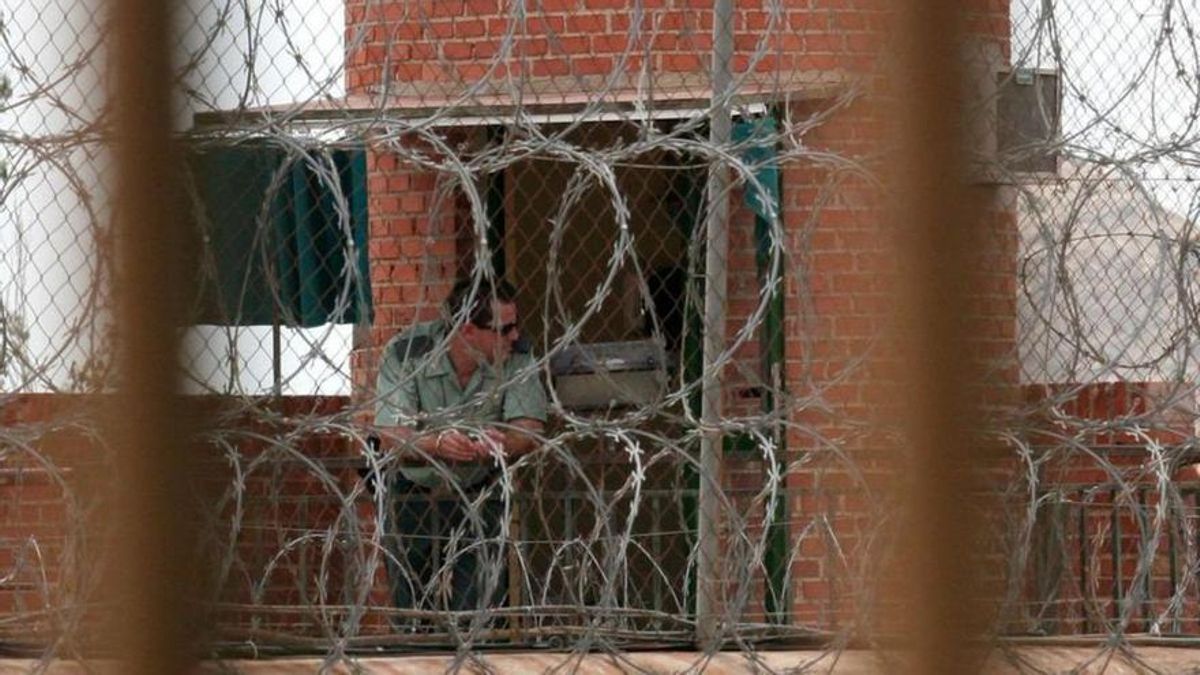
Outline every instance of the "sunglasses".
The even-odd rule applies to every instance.
[[[511,333],[518,328],[517,322],[510,322],[497,327],[488,325],[473,324],[477,327],[481,329],[493,331],[502,336],[507,335]]]

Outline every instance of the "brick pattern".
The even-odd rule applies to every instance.
[[[663,74],[705,74],[710,66],[713,18],[711,2],[696,0],[640,0],[641,24],[631,27],[634,3],[629,0],[544,0],[527,6],[525,24],[515,27],[510,57],[490,69],[490,62],[503,48],[503,36],[511,29],[506,5],[498,0],[424,0],[420,2],[348,0],[347,5],[347,44],[353,45],[347,59],[347,90],[358,93],[373,92],[386,85],[402,88],[411,83],[459,84],[522,75],[537,79],[558,77],[559,90],[580,88],[571,78],[607,75],[615,70],[636,75],[644,69]],[[784,0],[781,14],[773,18],[762,0],[737,3],[734,16],[734,70],[766,73],[869,69],[877,35],[887,27],[887,3],[879,0]],[[978,19],[982,26],[1006,17],[1006,3],[992,2],[997,8]],[[768,35],[763,55],[752,62],[762,35]]]
[[[86,496],[84,479],[87,474],[100,468],[94,455],[88,451],[95,443],[83,427],[67,422],[32,433],[31,425],[56,420],[76,420],[93,408],[94,398],[65,395],[25,395],[6,399],[0,410],[0,422],[13,439],[30,438],[26,441],[0,444],[4,458],[0,480],[0,576],[7,580],[0,587],[0,616],[6,617],[0,636],[16,640],[35,640],[53,630],[61,619],[56,610],[79,603],[68,571],[78,571],[83,550],[71,534],[85,528],[80,510]]]
[[[827,411],[797,410],[792,422],[799,426],[787,438],[791,459],[820,448],[813,438],[836,439],[862,473],[864,485],[830,452],[788,476],[793,622],[824,628],[844,626],[861,608],[854,605],[866,532],[877,523],[877,505],[864,489],[887,482],[888,458],[877,453],[877,440],[861,435],[850,423],[870,420],[888,393],[889,360],[868,356],[868,345],[881,332],[889,310],[888,290],[895,264],[877,189],[855,172],[796,160],[784,168],[784,224],[789,238],[786,385],[792,395],[820,394]],[[370,398],[380,346],[400,328],[436,315],[438,304],[469,256],[469,219],[454,191],[432,171],[406,161],[403,154],[377,146],[369,155],[370,260],[376,319],[365,342],[353,352],[354,406]],[[642,30],[631,51],[629,0],[545,0],[531,5],[526,23],[516,33],[513,55],[489,73],[494,80],[519,73],[567,89],[584,87],[580,78],[606,74],[614,69],[695,75],[693,83],[705,82],[711,47],[711,3],[694,0],[645,0]],[[386,84],[433,96],[488,75],[486,68],[509,24],[500,0],[420,0],[416,2],[347,0],[347,90],[353,94],[374,92]],[[874,74],[890,20],[887,0],[786,0],[765,59],[752,67],[764,73],[839,70],[854,74]],[[985,399],[1000,409],[1015,397],[1015,232],[1011,205],[996,191],[982,196],[989,206],[969,324],[977,356],[994,379]],[[257,579],[281,542],[253,538],[274,535],[292,524],[305,529],[332,527],[343,505],[304,468],[279,466],[247,482],[248,515],[242,576]],[[302,609],[270,616],[249,610],[232,618],[235,623],[270,629],[316,629],[303,607],[319,590],[310,584],[320,549],[304,545],[280,558],[257,601]],[[806,134],[806,146],[859,159],[877,151],[887,125],[872,106],[860,102],[844,109]],[[730,264],[729,338],[759,298],[752,241],[753,217],[735,193]],[[16,542],[58,516],[55,492],[32,480],[0,486],[15,518],[6,522],[5,541]],[[726,373],[729,414],[755,414],[762,402],[752,393],[762,375],[758,340],[750,340]],[[736,517],[754,531],[764,506],[754,498],[766,469],[756,457],[731,460],[722,479],[735,496]],[[1007,53],[1009,22],[1007,0],[970,0],[968,32]],[[736,70],[750,69],[749,56],[770,19],[761,2],[741,2],[735,16]],[[322,439],[290,441],[315,458],[354,451]],[[763,615],[761,575],[756,571],[748,615]],[[793,117],[800,120],[820,111],[826,102],[793,103]],[[369,602],[386,606],[386,579],[379,574]],[[4,414],[24,419],[43,414],[4,407]],[[250,458],[268,450],[251,443],[239,449]],[[372,522],[370,505],[358,505],[360,523]],[[255,601],[240,584],[230,600]],[[382,631],[387,623],[371,616],[367,623]],[[338,598],[341,580],[325,590]],[[15,589],[0,611],[18,601]]]
[[[1168,469],[1168,483],[1160,483],[1159,468],[1141,441],[1104,434],[1110,443],[1089,444],[1085,452],[1058,446],[1035,447],[1041,502],[1034,521],[1030,523],[1032,538],[1027,565],[1023,572],[1021,601],[1008,613],[1006,628],[1012,633],[1090,634],[1111,632],[1200,635],[1200,596],[1196,594],[1191,565],[1197,551],[1191,523],[1200,504],[1200,483],[1194,471]],[[1108,409],[1121,403],[1119,395],[1108,398],[1102,392],[1086,391],[1080,396],[1083,407],[1099,402]],[[1174,434],[1177,439],[1192,437],[1180,430]]]
[[[370,270],[375,317],[365,344],[356,345],[351,357],[352,396],[355,419],[366,427],[373,425],[375,385],[381,349],[392,336],[415,323],[439,318],[442,303],[456,279],[467,267],[473,251],[472,227],[469,208],[458,189],[446,181],[444,174],[414,165],[403,153],[376,147],[368,154],[368,190]],[[392,604],[388,578],[381,559],[369,593],[369,606],[386,608]],[[370,540],[375,534],[373,527],[378,520],[374,503],[364,497],[355,505],[362,540]],[[364,620],[365,631],[386,633],[392,628],[383,613],[368,613]],[[405,153],[420,145],[408,143]],[[360,557],[370,552],[359,550]]]
[[[358,504],[345,501],[360,477],[347,460],[357,455],[350,441],[340,434],[299,428],[309,416],[327,417],[343,412],[350,401],[343,397],[289,397],[277,402],[262,401],[260,409],[222,418],[220,442],[201,447],[206,460],[197,463],[196,483],[180,490],[180,508],[215,507],[197,529],[203,545],[205,578],[194,591],[218,602],[209,620],[223,634],[250,635],[258,631],[317,636],[337,628],[338,609],[321,615],[319,597],[331,605],[357,604],[364,559],[370,554],[369,530],[357,549],[337,546],[326,552],[327,536],[352,535],[353,520],[346,517]],[[30,443],[7,448],[0,484],[0,575],[7,579],[0,587],[0,638],[34,643],[55,637],[72,620],[98,621],[103,600],[93,578],[104,548],[120,544],[110,540],[103,500],[112,457],[90,430],[98,428],[97,410],[103,399],[31,394],[8,400],[0,411],[7,429],[29,431]],[[229,407],[221,399],[197,397],[194,408],[215,414]],[[366,631],[382,622],[369,614],[364,620]],[[231,458],[242,471],[235,474]]]
[[[845,420],[871,420],[874,406],[896,399],[880,392],[896,362],[863,359],[872,340],[881,333],[889,310],[889,277],[895,273],[893,249],[881,228],[881,208],[876,190],[860,176],[796,162],[784,169],[784,217],[793,259],[789,261],[786,383],[789,391],[801,395],[818,390],[831,409],[825,416],[799,410],[795,420],[829,439],[849,434]],[[513,55],[489,73],[495,79],[518,73],[548,82],[559,92],[586,86],[574,78],[606,73],[619,66],[632,73],[647,66],[657,73],[695,74],[694,83],[705,82],[711,47],[711,5],[687,0],[645,0],[642,30],[631,52],[627,35],[631,14],[626,0],[552,0],[531,6],[526,23],[515,32]],[[429,84],[408,91],[433,95],[482,77],[509,24],[496,0],[373,3],[347,2],[348,36],[361,36],[348,56],[348,91],[370,93],[387,83],[402,92],[407,83]],[[794,618],[827,627],[852,610],[831,604],[848,572],[831,558],[832,537],[851,550],[872,522],[858,486],[838,467],[814,467],[790,478],[789,487],[822,495],[793,499],[793,531],[821,515],[833,526],[823,534],[813,531],[796,540]],[[888,3],[875,0],[788,0],[769,41],[769,56],[754,67],[763,72],[839,70],[858,74],[875,72],[889,22]],[[986,231],[989,240],[979,247],[981,276],[970,322],[976,352],[998,385],[987,389],[987,402],[1000,408],[1013,400],[1015,325],[1015,237],[1010,206],[997,194],[984,197],[992,203]],[[403,267],[429,259],[396,250],[409,231],[373,235],[373,263],[392,268],[373,271],[373,279],[388,285],[375,289],[378,306],[396,309],[377,322],[370,345],[377,346],[412,314],[430,289],[427,276]],[[732,337],[758,298],[752,215],[733,194],[728,337]],[[885,123],[869,105],[855,105],[808,133],[805,144],[851,158],[873,154],[886,132]],[[727,415],[753,415],[761,411],[762,370],[758,339],[748,341],[725,373]],[[967,14],[968,32],[1006,53],[1009,30],[1006,0],[973,0]],[[739,3],[735,17],[736,70],[750,69],[748,58],[771,19],[761,3]],[[742,522],[761,521],[750,486],[761,485],[765,469],[755,457],[729,460],[724,483],[744,490]],[[871,481],[885,482],[887,463],[862,456],[856,459]],[[372,191],[372,202],[383,217],[407,209]],[[793,452],[811,448],[811,436],[794,433],[788,442]],[[804,119],[826,103],[795,104],[793,118]],[[370,363],[356,362],[356,382],[369,384]],[[442,273],[452,265],[448,243],[439,255]],[[408,194],[414,205],[430,188],[422,184]],[[371,180],[392,189],[382,170]],[[398,275],[407,275],[410,290],[403,291]],[[435,241],[455,231],[440,227]],[[854,442],[869,449],[870,438]],[[457,223],[460,242],[465,221]],[[634,54],[621,65],[619,55]]]
[[[738,450],[724,455],[722,481],[723,489],[730,502],[730,509],[724,516],[722,535],[725,567],[718,572],[724,580],[722,608],[738,602],[740,610],[736,615],[746,622],[769,622],[767,599],[767,571],[751,549],[757,545],[769,546],[762,525],[768,505],[763,491],[769,466],[759,452]],[[759,274],[755,236],[755,213],[746,205],[742,187],[731,190],[728,257],[726,265],[727,291],[725,338],[730,345],[748,323],[756,311],[761,300],[762,281]],[[773,386],[771,373],[766,370],[764,346],[765,326],[759,323],[722,373],[722,415],[726,420],[745,419],[750,420],[764,413],[768,392]],[[755,566],[748,570],[737,561],[755,560]],[[764,433],[773,434],[772,428],[761,428]]]
[[[897,268],[895,239],[880,191],[856,171],[795,162],[784,168],[784,218],[793,258],[788,277],[787,386],[794,395],[816,395],[826,407],[822,411],[798,410],[792,420],[799,425],[788,437],[790,453],[810,452],[803,468],[789,476],[789,491],[802,496],[789,504],[793,549],[793,620],[825,630],[845,626],[868,608],[860,606],[862,584],[875,572],[863,564],[879,556],[878,543],[865,536],[879,526],[885,490],[898,471],[891,442],[864,430],[863,425],[886,420],[905,394],[896,376],[903,356],[876,339],[887,332]],[[1017,403],[1015,353],[1017,244],[1011,199],[1003,189],[981,186],[975,190],[985,214],[971,267],[976,273],[967,283],[971,302],[965,322],[976,364],[985,375],[981,396],[985,405],[998,411]],[[863,32],[836,43],[834,60],[842,67],[867,76],[868,94],[809,131],[803,139],[806,147],[851,159],[867,159],[877,152],[891,131],[880,100],[898,93],[887,80],[874,79],[888,20],[887,8],[873,3],[843,3],[847,10],[860,12]],[[968,32],[979,42],[1006,54],[1009,31],[1008,2],[979,1],[968,3]],[[793,104],[792,119],[806,119],[822,110],[823,102]]]
[[[370,226],[369,250],[370,270],[375,316],[366,344],[357,345],[351,357],[353,390],[356,401],[366,402],[372,394],[378,365],[378,351],[395,333],[416,322],[438,318],[442,300],[449,291],[460,268],[464,214],[455,190],[439,180],[438,173],[416,167],[398,154],[375,148],[368,154],[368,207]],[[361,419],[365,422],[371,419],[370,409],[364,409]]]

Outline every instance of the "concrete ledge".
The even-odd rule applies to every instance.
[[[453,672],[474,673],[570,673],[584,675],[702,672],[712,674],[792,671],[852,675],[896,672],[904,654],[854,650],[827,652],[815,651],[765,651],[751,656],[740,652],[725,652],[709,656],[694,652],[636,652],[617,655],[550,652],[488,653],[473,658],[444,654],[357,658],[322,671],[329,673],[365,672],[398,675]],[[964,672],[980,672],[990,675],[1002,675],[1033,672],[1074,672],[1125,675],[1164,672],[1192,672],[1200,662],[1200,648],[1138,646],[1115,650],[1099,645],[1092,647],[1024,646],[993,650],[983,670],[964,665]],[[285,675],[318,672],[327,662],[319,658],[288,658],[282,659],[236,660],[202,663],[198,673],[231,673]],[[122,673],[121,663],[110,661],[89,661],[86,667],[75,661],[53,661],[42,672],[52,675],[71,675],[87,673]],[[41,663],[36,660],[0,660],[0,673],[29,673]]]

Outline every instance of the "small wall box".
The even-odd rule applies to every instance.
[[[560,350],[551,357],[550,368],[557,397],[565,407],[583,410],[652,404],[662,399],[667,383],[665,350],[656,342],[651,340],[575,344]]]
[[[1001,162],[1007,171],[1027,175],[1055,176],[1059,173],[1061,131],[1062,87],[1058,71],[1021,68],[1001,71],[997,74],[998,102],[997,150]]]

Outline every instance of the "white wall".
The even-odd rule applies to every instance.
[[[107,223],[106,156],[95,141],[93,125],[103,109],[102,83],[104,59],[91,2],[24,3],[6,0],[1,11],[5,20],[5,41],[0,66],[9,77],[14,90],[10,109],[0,116],[0,124],[7,136],[2,152],[11,174],[0,211],[0,298],[29,330],[24,362],[7,369],[3,389],[49,390],[67,382],[71,368],[81,366],[102,322],[94,234]]]

